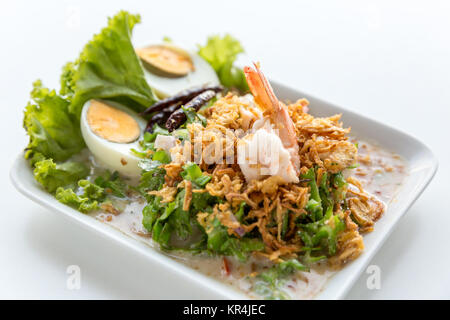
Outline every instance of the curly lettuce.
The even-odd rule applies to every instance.
[[[98,201],[91,199],[87,197],[77,195],[71,188],[65,189],[61,187],[57,189],[55,197],[58,201],[71,207],[83,213],[86,213],[95,210],[99,209]]]
[[[102,204],[107,204],[112,205],[111,203],[112,197],[125,198],[129,186],[119,177],[117,172],[110,173],[108,170],[102,175],[97,177],[94,182],[83,179],[79,180],[76,187],[71,186],[67,188],[61,186],[56,189],[55,196],[57,200],[74,208],[84,213],[99,209]]]
[[[95,210],[99,208],[99,201],[103,200],[105,196],[104,189],[101,187],[87,180],[79,180],[78,185],[79,189],[84,191],[81,195],[75,193],[73,189],[71,188],[64,189],[63,187],[59,187],[56,191],[55,196],[57,200],[78,210],[84,213]]]
[[[70,102],[49,89],[43,87],[41,81],[37,80],[33,85],[31,96],[32,101],[28,103],[24,113],[23,125],[29,136],[29,143],[26,149],[25,158],[30,159],[33,165],[38,160],[50,158],[56,161],[64,161],[73,155],[81,151],[85,146],[81,133],[78,120],[68,112]]]
[[[89,169],[84,164],[77,162],[68,162],[60,164],[55,163],[52,159],[47,159],[39,161],[35,164],[34,173],[35,178],[48,192],[53,193],[60,187],[74,187],[80,179],[85,178],[89,173]]]
[[[231,88],[235,88],[243,92],[247,92],[249,90],[243,70],[233,65],[239,53],[245,52],[239,41],[227,34],[223,38],[218,35],[209,37],[206,44],[203,46],[199,46],[198,54],[210,64],[216,72],[222,84],[226,87]]]
[[[118,101],[137,111],[141,111],[154,102],[155,98],[144,77],[143,69],[131,43],[131,32],[135,24],[140,21],[140,16],[121,11],[109,20],[108,25],[87,44],[76,61],[67,63],[62,70],[59,94],[55,91],[43,87],[40,79],[34,83],[30,101],[25,109],[23,124],[29,136],[29,143],[25,151],[25,157],[34,169],[35,178],[49,193],[54,193],[57,199],[83,212],[87,212],[96,209],[100,203],[110,196],[124,198],[129,187],[114,173],[99,177],[92,183],[84,179],[90,172],[84,164],[68,160],[74,155],[79,153],[85,146],[79,124],[82,107],[88,100],[105,98]]]
[[[70,112],[79,117],[84,103],[93,98],[97,99],[101,98],[119,101],[138,112],[142,111],[155,102],[156,98],[145,79],[141,63],[135,52],[131,40],[131,33],[135,24],[140,22],[140,16],[130,14],[125,11],[121,11],[108,21],[108,25],[87,44],[76,61],[65,66],[61,78],[61,92],[71,97]]]

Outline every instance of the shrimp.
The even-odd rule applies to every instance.
[[[266,78],[260,70],[259,65],[255,63],[255,69],[247,66],[243,69],[251,92],[257,105],[263,109],[264,118],[257,121],[253,124],[253,129],[258,129],[255,133],[244,138],[248,148],[252,148],[252,144],[258,143],[259,140],[264,144],[273,141],[274,145],[281,144],[278,151],[277,160],[281,165],[281,169],[271,175],[280,175],[287,182],[298,182],[298,177],[300,170],[299,148],[294,125],[289,115],[286,105],[279,101],[275,95],[271,86]],[[241,169],[248,180],[261,178],[261,174],[255,167],[244,163],[240,163]],[[263,146],[258,152],[258,158],[265,158],[265,162],[270,165],[273,160],[274,155],[268,156],[268,148]],[[267,124],[268,119],[270,123],[269,127]],[[266,130],[262,133],[260,130]],[[259,126],[263,123],[262,127]]]

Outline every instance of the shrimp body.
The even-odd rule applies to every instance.
[[[275,170],[271,169],[269,175],[278,175],[282,177],[285,182],[298,182],[298,177],[300,169],[299,149],[294,125],[290,117],[286,106],[277,99],[268,81],[259,69],[259,65],[255,63],[255,69],[248,67],[243,68],[250,89],[256,103],[263,111],[264,118],[257,120],[254,124],[252,128],[254,132],[243,138],[238,149],[238,156],[241,160],[240,164],[242,170],[247,179],[258,179],[267,174],[261,173],[261,167],[275,163],[281,166]],[[241,163],[244,160],[242,154],[244,151],[248,154],[249,150],[258,150],[245,159],[259,159],[258,163]],[[255,144],[261,144],[261,142],[269,145],[263,146],[255,146]],[[266,140],[260,139],[264,136]],[[265,133],[258,131],[265,130]]]

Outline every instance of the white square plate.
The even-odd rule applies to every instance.
[[[343,113],[342,120],[346,126],[352,126],[352,135],[358,139],[374,142],[385,149],[393,151],[405,159],[408,163],[409,174],[398,193],[395,201],[391,202],[382,218],[376,223],[375,230],[364,237],[365,249],[362,255],[356,260],[346,266],[330,279],[323,290],[316,298],[321,299],[342,299],[390,234],[400,219],[423,191],[434,175],[438,165],[436,159],[428,147],[416,139],[402,132],[348,110],[341,108],[275,82],[271,82],[279,99],[294,101],[304,97],[308,99],[314,116],[328,116],[338,113]],[[59,202],[50,194],[43,190],[35,180],[31,168],[20,154],[12,167],[10,175],[13,183],[18,190],[29,198],[47,208],[52,209],[72,220],[109,238],[114,242],[128,247],[148,258],[150,270],[153,278],[152,287],[164,290],[176,290],[178,297],[183,297],[187,299],[245,299],[246,296],[227,285],[204,275],[178,262],[161,252],[89,216],[83,214]]]

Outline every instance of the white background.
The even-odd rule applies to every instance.
[[[430,146],[439,159],[440,167],[432,183],[403,219],[372,262],[382,268],[381,290],[367,290],[366,284],[367,275],[363,274],[347,298],[378,299],[450,298],[450,208],[450,144],[450,9],[448,1],[226,1],[128,1],[0,1],[0,101],[1,110],[0,205],[0,298],[182,298],[176,292],[163,294],[148,281],[149,268],[144,259],[76,225],[26,199],[13,189],[7,174],[14,159],[28,143],[22,127],[22,111],[27,101],[32,81],[40,77],[48,87],[57,87],[61,67],[66,61],[74,59],[85,43],[106,24],[106,17],[123,8],[142,15],[142,23],[135,28],[134,41],[141,44],[156,42],[166,35],[177,41],[192,45],[204,42],[208,34],[229,32],[241,40],[250,59],[259,60],[268,76],[321,98],[361,113],[412,134]],[[66,289],[66,267],[72,264],[80,265],[82,272],[81,290],[70,291]]]

